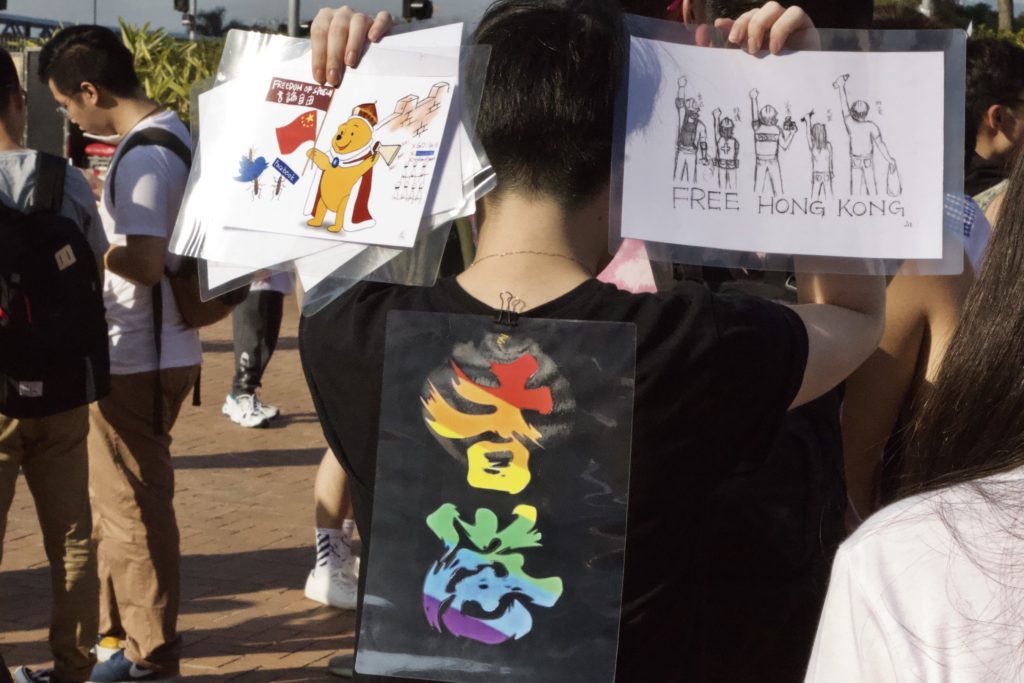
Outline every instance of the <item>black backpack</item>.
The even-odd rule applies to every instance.
[[[31,208],[26,213],[0,204],[0,414],[16,418],[38,418],[80,407],[105,396],[110,391],[108,334],[96,257],[79,227],[69,218],[61,215],[66,164],[63,159],[40,152],[37,163],[37,179]]]

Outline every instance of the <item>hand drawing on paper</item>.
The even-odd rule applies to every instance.
[[[735,190],[737,186],[737,176],[739,164],[739,142],[734,136],[734,121],[728,117],[722,118],[720,109],[716,108],[713,112],[713,119],[716,150],[714,165],[717,169],[717,179],[719,189]]]
[[[260,177],[269,166],[265,157],[261,156],[254,158],[255,151],[251,147],[247,155],[243,155],[239,161],[239,175],[233,179],[243,183],[251,183],[251,191],[253,198],[259,197],[262,189],[259,181]]]
[[[767,188],[772,195],[783,194],[783,180],[779,158],[780,150],[788,150],[796,131],[796,125],[788,117],[782,127],[778,126],[778,111],[771,105],[759,106],[759,91],[755,88],[750,91],[752,121],[755,143],[755,174],[754,191],[763,194]]]
[[[678,79],[678,90],[675,102],[678,114],[678,121],[674,177],[683,182],[698,183],[698,174],[697,170],[699,153],[699,162],[704,165],[708,165],[706,125],[700,120],[700,103],[696,98],[686,96],[687,80],[685,76]]]
[[[880,153],[887,162],[887,195],[892,196],[899,196],[902,192],[896,161],[887,148],[878,125],[867,118],[870,112],[870,106],[865,100],[858,100],[850,105],[846,90],[846,84],[849,79],[849,74],[843,74],[833,82],[833,87],[838,91],[843,119],[849,138],[850,160],[850,194],[871,195],[878,195],[878,186],[874,168],[874,156],[876,152]]]
[[[437,149],[433,146],[417,142],[402,168],[401,176],[395,179],[394,190],[392,199],[401,201],[414,202],[420,201],[424,196],[424,192],[428,189],[427,180],[430,175],[432,167],[437,157]]]
[[[306,223],[311,227],[322,227],[328,210],[335,212],[335,222],[326,229],[331,232],[340,232],[347,223],[350,230],[365,229],[376,225],[369,207],[373,167],[381,157],[380,143],[373,140],[373,128],[377,121],[376,105],[371,102],[355,107],[350,118],[338,126],[337,132],[331,142],[331,156],[313,146],[307,153],[308,158],[322,171],[312,218]],[[350,206],[350,198],[354,192],[356,197]]]
[[[438,82],[432,86],[427,96],[422,99],[413,94],[406,95],[397,102],[393,112],[381,122],[379,128],[388,133],[395,134],[400,133],[404,129],[411,130],[414,137],[418,137],[422,135],[436,117],[441,108],[443,98],[448,97],[451,91],[450,84],[446,82]]]
[[[831,198],[834,193],[833,181],[834,177],[833,160],[833,150],[828,138],[827,128],[825,124],[820,122],[815,123],[813,119],[815,111],[811,110],[805,117],[801,118],[801,122],[805,124],[805,131],[812,162],[811,195],[812,199]]]

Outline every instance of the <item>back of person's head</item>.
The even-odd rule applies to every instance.
[[[88,82],[118,97],[132,97],[141,85],[134,69],[134,58],[118,35],[103,26],[82,25],[63,29],[44,45],[40,53],[38,74],[44,84],[52,81],[58,91],[67,95],[77,93],[83,82]]]
[[[787,7],[794,5],[801,7],[808,15],[818,28],[866,28],[870,26],[875,0],[781,0],[780,4]],[[713,17],[723,17],[736,18],[741,14],[752,9],[757,9],[765,4],[765,0],[703,0],[708,9],[708,16]]]
[[[850,111],[852,118],[857,121],[862,121],[866,119],[870,111],[870,105],[866,102],[862,100],[857,100],[850,107]]]
[[[785,6],[797,5],[804,9],[818,28],[866,28],[870,26],[875,0],[785,0],[780,3]],[[698,6],[696,13],[698,20],[708,20],[721,17],[736,18],[746,11],[758,8],[764,4],[764,0],[692,0],[692,4]],[[621,0],[621,6],[625,12],[659,19],[673,19],[681,16],[677,11],[671,16],[666,9],[672,2],[664,0]]]
[[[1024,48],[1006,40],[991,38],[968,39],[967,48],[966,93],[966,147],[973,151],[984,118],[992,105],[1011,106],[1024,104]]]
[[[825,149],[828,144],[827,127],[822,123],[814,123],[811,127],[811,136],[814,147],[818,149]]]
[[[759,122],[764,125],[770,126],[776,124],[778,120],[778,113],[774,106],[770,105],[764,105],[760,110],[758,114]]]
[[[498,184],[497,197],[508,191],[543,194],[568,207],[582,203],[602,190],[609,182],[615,98],[625,64],[625,36],[619,6],[606,0],[499,0],[487,10],[476,32],[476,43],[492,46],[477,127],[479,138],[495,171]]]
[[[10,110],[11,104],[21,97],[21,85],[14,62],[9,52],[0,46],[0,119],[5,118]]]
[[[906,455],[898,497],[903,497],[927,490],[967,482],[1024,465],[1024,276],[1024,168],[1024,154],[1018,152],[1005,195],[1006,199],[987,249],[983,266],[965,301],[962,317],[954,333],[933,389],[916,414]],[[1019,498],[1012,505],[1020,507]]]

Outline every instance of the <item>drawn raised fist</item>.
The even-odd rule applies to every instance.
[[[833,82],[833,87],[838,89],[844,85],[849,78],[849,74],[844,74],[839,77]]]
[[[750,98],[755,99],[759,97],[759,92],[757,88],[755,88],[750,91]]]
[[[685,76],[678,78],[678,86],[681,87],[686,87],[688,82],[686,77]]]
[[[722,113],[720,108],[715,108],[712,113],[714,114],[712,115],[717,117],[722,115],[720,114]]]

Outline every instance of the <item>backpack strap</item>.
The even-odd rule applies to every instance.
[[[121,159],[134,148],[142,146],[155,146],[164,148],[175,154],[188,168],[192,164],[192,153],[190,147],[175,134],[165,129],[150,127],[137,132],[122,142],[117,161],[108,171],[106,183],[109,188],[111,205],[116,207],[116,175]],[[162,315],[163,301],[161,281],[151,288],[152,306],[152,322],[157,361],[154,383],[153,408],[153,431],[156,436],[163,436],[163,398],[160,362],[162,350]]]
[[[175,154],[188,168],[192,164],[192,152],[189,146],[173,133],[165,129],[150,127],[137,132],[122,142],[118,155],[117,162],[109,169],[106,182],[109,187],[111,204],[116,206],[116,173],[121,160],[134,148],[142,146],[154,146],[166,149]]]
[[[38,153],[36,165],[36,179],[31,210],[35,212],[40,211],[48,211],[59,214],[63,206],[65,177],[67,169],[67,159],[46,153]]]
[[[152,301],[152,321],[157,363],[154,380],[153,411],[153,432],[155,436],[163,436],[163,397],[160,365],[162,350],[162,311],[163,305],[162,284],[159,280],[151,289]]]

